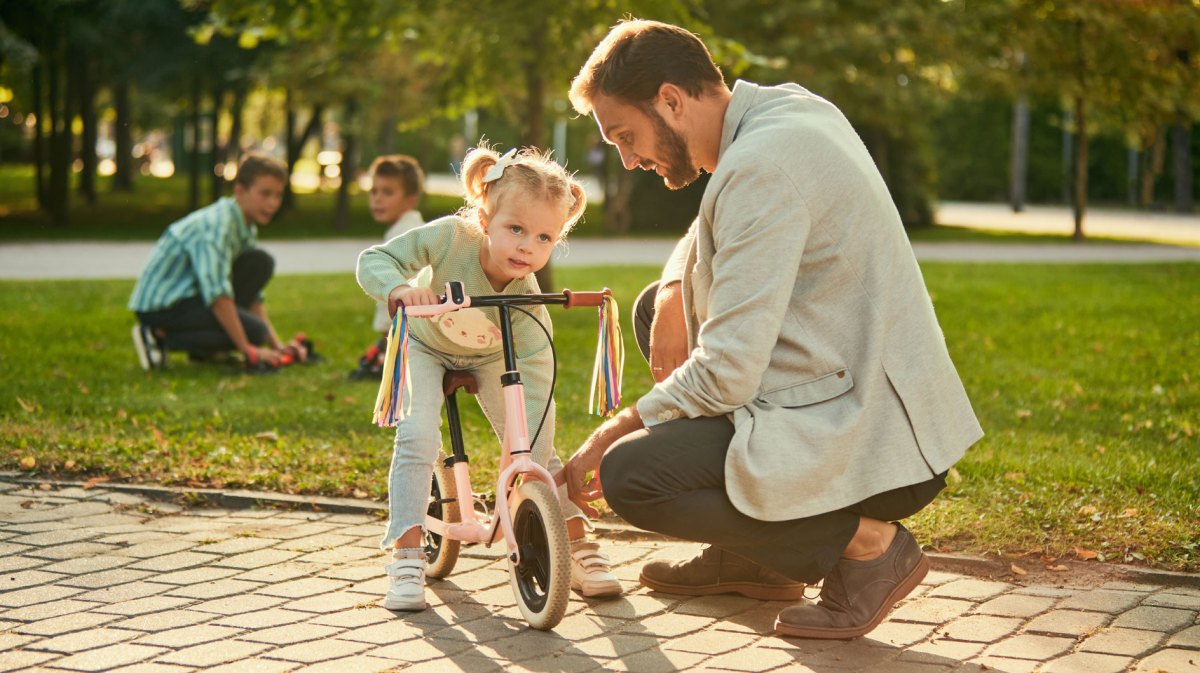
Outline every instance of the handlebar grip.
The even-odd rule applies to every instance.
[[[563,293],[566,298],[565,308],[571,308],[577,306],[581,306],[598,307],[603,305],[605,299],[611,297],[611,291],[608,287],[601,291],[584,291],[576,292],[569,290],[564,290]]]

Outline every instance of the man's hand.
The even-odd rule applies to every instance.
[[[643,427],[640,417],[635,407],[627,407],[616,415],[597,428],[554,477],[557,484],[567,486],[569,500],[577,505],[584,514],[591,518],[597,517],[600,512],[589,503],[603,498],[603,489],[599,474],[600,463],[612,444],[622,437]]]
[[[413,287],[406,285],[399,285],[390,291],[387,298],[389,316],[394,318],[399,306],[433,305],[440,303],[440,298],[431,288]]]
[[[655,298],[655,311],[650,330],[650,362],[652,377],[656,383],[664,380],[688,358],[688,337],[684,314],[681,286],[680,282],[673,282],[659,288]]]

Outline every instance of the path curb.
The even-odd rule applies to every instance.
[[[46,484],[55,489],[76,488],[87,490],[96,489],[141,496],[147,499],[192,507],[208,507],[232,509],[274,508],[288,510],[310,510],[315,512],[364,514],[381,518],[386,515],[387,504],[371,500],[310,495],[299,495],[241,489],[233,490],[103,482],[99,483],[33,478],[14,471],[0,471],[0,481],[36,487]],[[1069,562],[1078,568],[1104,572],[1116,581],[1200,588],[1200,574],[1194,574],[1124,565]],[[935,570],[993,579],[1013,579],[1012,561],[1008,559],[936,552],[927,552]],[[594,528],[615,539],[658,541],[678,541],[671,537],[635,528],[620,521],[593,521]]]

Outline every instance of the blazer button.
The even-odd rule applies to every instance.
[[[838,373],[837,371],[837,376],[839,379],[845,377],[845,371],[839,371]]]

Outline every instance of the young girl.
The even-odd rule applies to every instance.
[[[371,179],[369,203],[372,216],[375,222],[389,226],[382,240],[386,242],[407,231],[422,225],[425,221],[417,208],[423,193],[424,174],[416,159],[406,155],[387,155],[378,157],[372,162],[369,172]],[[367,380],[380,381],[388,331],[392,321],[386,302],[376,302],[373,324],[377,339],[360,358],[356,369],[352,370],[348,376],[351,380]]]
[[[363,289],[394,312],[400,307],[438,303],[438,291],[449,280],[461,280],[468,295],[540,293],[535,276],[584,211],[586,197],[581,185],[547,155],[528,149],[502,156],[484,144],[467,154],[461,170],[467,204],[458,214],[441,218],[364,251],[358,259],[357,278]],[[441,445],[442,378],[448,370],[470,370],[479,382],[478,402],[497,435],[504,436],[504,404],[499,379],[504,367],[494,309],[467,308],[433,319],[409,320],[408,378],[411,382],[411,410],[398,422],[389,480],[389,524],[380,547],[393,553],[386,569],[392,583],[382,606],[396,611],[425,609],[423,527],[434,463]],[[513,336],[526,398],[530,438],[535,434],[549,394],[553,367],[551,350],[541,329],[526,315],[514,313]],[[565,497],[561,499],[571,544],[571,587],[586,596],[617,595],[622,589],[596,543],[586,541],[585,515]],[[533,459],[555,474],[562,467],[553,447],[555,411],[553,403],[533,449]],[[544,306],[534,306],[531,311],[549,330],[551,321]]]

